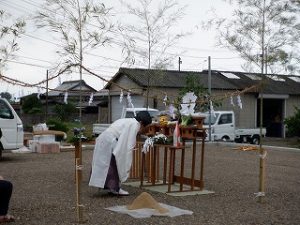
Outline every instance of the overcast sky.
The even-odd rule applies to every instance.
[[[212,69],[236,71],[242,71],[241,67],[242,61],[238,55],[225,49],[215,47],[215,31],[205,31],[201,29],[201,22],[209,18],[209,12],[213,7],[220,16],[230,16],[231,7],[222,0],[207,1],[193,0],[179,0],[180,3],[188,5],[184,14],[186,14],[177,27],[178,30],[187,31],[192,31],[193,34],[181,40],[174,48],[184,50],[184,54],[180,55],[182,61],[181,70],[194,71],[201,71],[207,68],[207,57],[211,56],[211,63]],[[3,75],[29,83],[36,83],[46,78],[46,72],[57,59],[55,53],[56,47],[54,41],[48,33],[42,32],[37,30],[28,22],[29,26],[26,30],[26,35],[19,39],[20,49],[17,53],[18,57],[8,64],[7,69],[3,71]],[[114,75],[118,70],[120,66],[127,66],[122,64],[121,47],[108,47],[94,53],[93,59],[89,60],[89,66],[96,73],[108,79]],[[4,10],[10,13],[15,17],[26,16],[33,14],[36,9],[37,11],[42,0],[0,0],[0,9]],[[0,92],[8,91],[16,96],[37,92],[37,88],[26,88],[6,83],[0,80]],[[98,90],[99,90],[106,84],[98,78],[88,75],[84,75],[83,78],[88,84]],[[108,0],[103,2],[108,6],[114,7],[114,12],[122,12],[118,0]],[[60,76],[61,81],[80,79],[78,74]],[[49,82],[49,88],[55,88],[59,82],[57,78]],[[167,69],[178,69],[178,59],[175,59],[173,65]],[[170,49],[170,53],[175,50]]]

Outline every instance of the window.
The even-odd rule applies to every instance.
[[[214,124],[216,121],[218,117],[219,113],[215,113],[215,117],[212,113],[211,116],[211,124]],[[209,125],[209,115],[207,114],[205,118],[203,123],[205,124],[203,125]]]
[[[7,119],[13,119],[14,117],[12,112],[8,105],[3,101],[0,100],[0,118]]]
[[[294,77],[290,76],[289,77],[290,79],[296,82],[300,82],[300,77],[292,76]]]
[[[230,79],[239,79],[241,78],[236,75],[232,73],[228,72],[221,72],[222,75]]]
[[[244,75],[253,80],[261,80],[262,78],[257,75],[253,74],[246,74]]]
[[[221,115],[218,125],[219,124],[227,124],[232,123],[232,114],[225,114]]]
[[[127,111],[126,114],[125,118],[134,118],[134,112],[129,111],[131,112]]]
[[[267,77],[275,81],[277,81],[284,82],[285,80],[285,79],[276,75],[267,75]]]

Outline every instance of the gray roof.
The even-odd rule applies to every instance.
[[[227,71],[211,70],[211,85],[212,89],[227,90],[241,90],[258,84],[263,78],[265,83],[263,92],[267,94],[287,94],[296,95],[300,94],[300,76],[290,75],[277,75],[271,74],[263,75],[259,73],[251,73],[231,71]],[[126,76],[141,87],[148,87],[148,78],[149,80],[150,86],[159,88],[180,88],[185,86],[187,76],[192,75],[199,78],[199,83],[201,83],[204,88],[208,88],[208,71],[204,70],[200,72],[190,71],[163,70],[132,68],[120,68],[116,75],[110,81],[117,83],[119,78],[123,76]],[[108,90],[112,83],[108,83],[104,88]],[[253,90],[253,92],[257,92],[257,90]]]
[[[71,81],[66,81],[64,82],[53,90],[52,90],[48,92],[48,96],[57,96],[61,95],[65,92],[68,92],[68,95],[71,96],[77,96],[79,95],[78,91],[80,90],[80,80],[75,80]],[[91,92],[96,92],[96,90],[90,86],[86,84],[84,80],[82,80],[81,83],[82,84],[81,86],[82,94],[87,96],[91,94]]]

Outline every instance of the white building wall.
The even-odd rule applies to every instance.
[[[286,102],[286,113],[285,117],[289,117],[294,115],[295,111],[295,107],[296,107],[300,108],[300,96],[290,96],[288,100]]]

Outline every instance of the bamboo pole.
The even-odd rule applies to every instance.
[[[78,175],[80,174],[82,170],[82,166],[79,158],[76,158],[76,203],[77,219],[78,223],[83,223],[83,205],[81,203],[81,177]]]
[[[259,191],[257,195],[258,196],[258,200],[261,204],[263,202],[263,198],[265,195],[265,168],[265,159],[264,161],[265,155],[265,151],[262,146],[262,137],[263,117],[263,86],[261,86],[260,106],[260,145],[259,149],[260,155],[259,182]],[[261,59],[261,74],[264,75],[265,54],[265,10],[265,5],[266,1],[264,0],[263,0],[262,4],[263,4],[262,26],[262,35],[261,42],[262,40]]]

